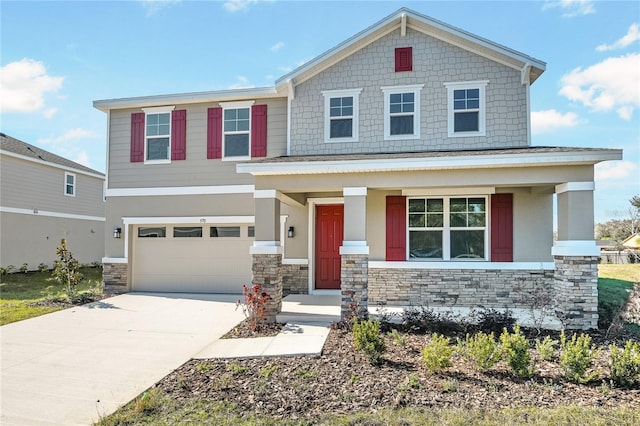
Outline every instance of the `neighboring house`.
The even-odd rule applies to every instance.
[[[106,238],[105,284],[128,291],[240,292],[242,283],[260,284],[273,298],[267,315],[272,319],[280,308],[282,293],[341,293],[343,314],[353,301],[361,308],[374,304],[447,306],[526,307],[525,298],[540,292],[552,293],[559,313],[568,328],[591,328],[597,325],[597,253],[593,232],[594,164],[623,157],[621,150],[559,147],[531,147],[530,85],[545,71],[544,62],[403,8],[279,79],[273,87],[141,97],[95,101],[93,106],[107,113],[108,136],[107,234],[122,228],[122,239]],[[553,244],[554,195],[557,199],[558,242]]]
[[[51,268],[56,257],[56,249],[63,238],[67,240],[69,249],[77,260],[84,264],[99,261],[104,255],[105,210],[104,193],[104,174],[4,134],[0,132],[0,264],[4,267],[12,265],[17,269],[27,262],[29,270],[36,270],[42,262]]]

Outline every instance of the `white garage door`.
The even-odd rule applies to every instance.
[[[132,285],[134,291],[207,293],[242,293],[242,284],[250,285],[252,260],[249,250],[253,242],[253,235],[249,236],[254,227],[246,225],[219,226],[167,225],[165,226],[139,226],[134,229]]]

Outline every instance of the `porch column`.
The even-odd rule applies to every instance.
[[[257,285],[272,298],[266,303],[265,314],[266,322],[275,322],[277,313],[281,312],[282,304],[282,260],[283,248],[280,241],[280,201],[276,190],[256,190],[254,194],[255,206],[255,239],[250,251],[252,255],[252,285]]]
[[[349,187],[343,189],[344,201],[344,236],[343,243],[340,248],[341,262],[341,319],[348,319],[350,315],[368,316],[368,262],[369,250],[366,237],[366,203],[367,187]]]
[[[599,254],[594,238],[594,215],[593,198],[594,182],[568,182],[556,186],[558,238],[552,250],[555,263],[554,284],[557,304],[556,313],[567,329],[590,329],[597,328],[598,320],[598,299],[597,280],[598,276],[597,261]]]

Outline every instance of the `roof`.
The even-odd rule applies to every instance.
[[[331,173],[352,173],[394,171],[460,169],[504,167],[517,167],[595,164],[602,161],[622,159],[622,150],[612,149],[562,147],[528,147],[524,148],[472,150],[385,153],[302,156],[288,156],[261,159],[235,165],[238,172],[256,175],[318,174]]]
[[[622,244],[625,248],[632,249],[640,249],[640,233],[635,233],[623,241]]]
[[[283,76],[279,78],[274,86],[199,92],[97,100],[92,103],[94,107],[104,112],[114,109],[134,108],[172,104],[176,105],[197,102],[215,102],[261,98],[285,97],[291,89],[290,85],[294,86],[308,79],[393,31],[409,28],[472,52],[522,72],[523,78],[532,83],[546,70],[546,63],[525,54],[493,42],[407,8],[402,8]]]
[[[98,177],[105,177],[103,173],[62,157],[40,148],[9,136],[0,132],[0,150],[3,154],[8,153],[15,154],[22,157],[26,157],[42,163],[48,163],[70,169],[91,174],[98,175]]]
[[[412,10],[403,7],[369,27],[285,75],[276,81],[277,87],[290,81],[295,85],[310,78],[318,73],[395,30],[404,31],[409,28],[472,52],[516,69],[528,72],[529,83],[533,83],[546,69],[546,63],[530,56],[496,43]],[[529,71],[525,71],[527,66],[531,67]]]

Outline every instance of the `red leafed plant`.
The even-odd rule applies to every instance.
[[[251,331],[255,332],[266,319],[264,315],[266,304],[271,298],[267,293],[261,290],[259,285],[256,285],[249,287],[243,284],[244,303],[240,300],[237,301],[236,308],[241,307],[246,318]]]

